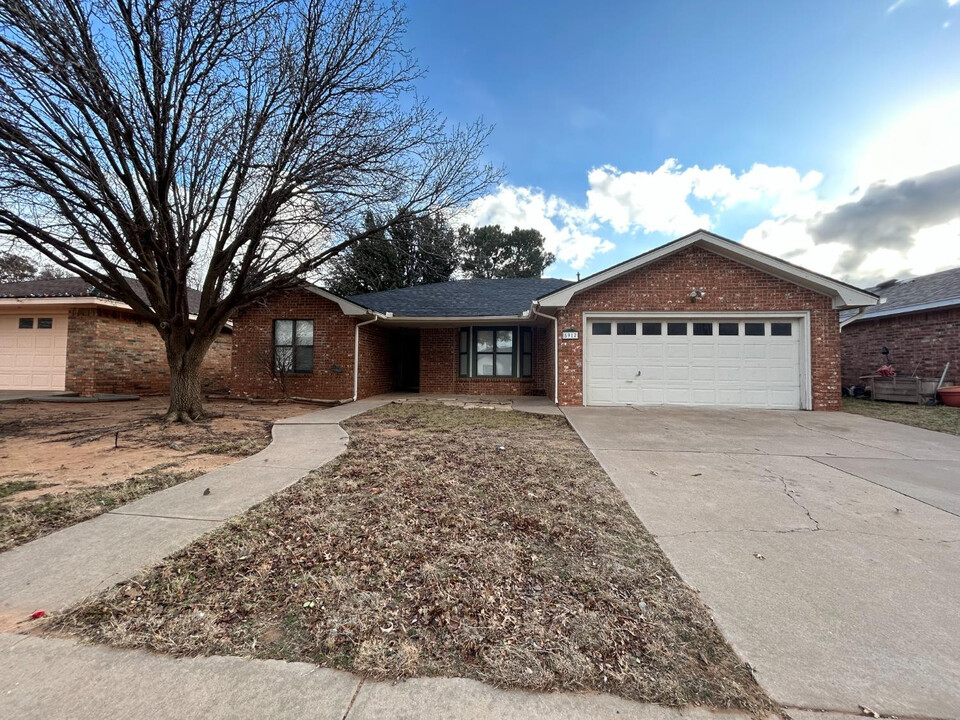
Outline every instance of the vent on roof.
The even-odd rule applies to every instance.
[[[898,279],[894,278],[883,282],[877,285],[876,288],[877,290],[881,290],[889,288],[895,285],[899,282]]]

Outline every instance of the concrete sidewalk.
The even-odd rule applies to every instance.
[[[320,668],[310,664],[223,657],[174,658],[140,651],[127,651],[54,639],[0,633],[0,677],[4,678],[4,691],[0,695],[0,717],[22,720],[88,720],[113,717],[183,720],[212,720],[240,718],[339,720],[407,719],[482,720],[592,719],[655,720],[750,720],[746,714],[714,713],[697,707],[682,710],[634,702],[604,694],[536,693],[496,689],[472,680],[452,678],[424,678],[395,683],[365,681],[350,673]]]
[[[338,424],[345,419],[390,402],[384,398],[372,398],[280,421],[272,428],[273,442],[257,454],[194,479],[147,496],[101,516],[57,532],[0,554],[0,630],[8,628],[38,609],[56,613],[124,579],[130,578],[222,524],[226,520],[252,507],[338,456],[347,446],[347,434]]]

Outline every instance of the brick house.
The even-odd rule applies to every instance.
[[[881,298],[880,304],[855,311],[847,311],[841,316],[843,365],[843,384],[848,387],[858,384],[860,376],[869,374],[889,360],[900,374],[939,378],[949,362],[947,381],[954,384],[960,383],[960,267],[903,281],[889,280],[869,290]],[[882,352],[885,347],[889,352],[886,356]]]
[[[841,389],[840,311],[874,305],[877,296],[700,230],[577,282],[540,278],[454,281],[343,298],[309,284],[277,293],[234,317],[231,392],[240,396],[275,397],[286,395],[331,400],[351,400],[394,390],[426,393],[546,396],[562,405],[686,405],[839,410]]]
[[[169,389],[169,372],[163,344],[155,328],[137,316],[127,304],[98,295],[83,279],[73,277],[0,284],[0,390],[31,391],[63,390],[86,395],[105,393],[166,394]],[[232,343],[228,327],[210,349],[203,365],[203,386],[206,391],[224,391],[229,381]],[[191,291],[191,307],[199,303],[199,294]]]

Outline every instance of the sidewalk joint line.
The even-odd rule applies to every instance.
[[[353,694],[349,702],[345,712],[340,720],[346,720],[351,712],[354,704],[359,693],[364,684],[365,680],[361,677]]]
[[[120,515],[132,517],[139,517],[178,520],[185,520],[209,523],[221,523],[229,518],[217,519],[177,516],[161,515],[144,513],[124,512],[121,509],[110,511],[106,515]]]

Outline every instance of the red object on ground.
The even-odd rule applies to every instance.
[[[44,610],[39,610],[31,614],[31,619],[39,619],[45,616],[45,614],[46,614]]]
[[[942,403],[947,406],[954,407],[960,407],[960,387],[943,387],[938,392]]]

